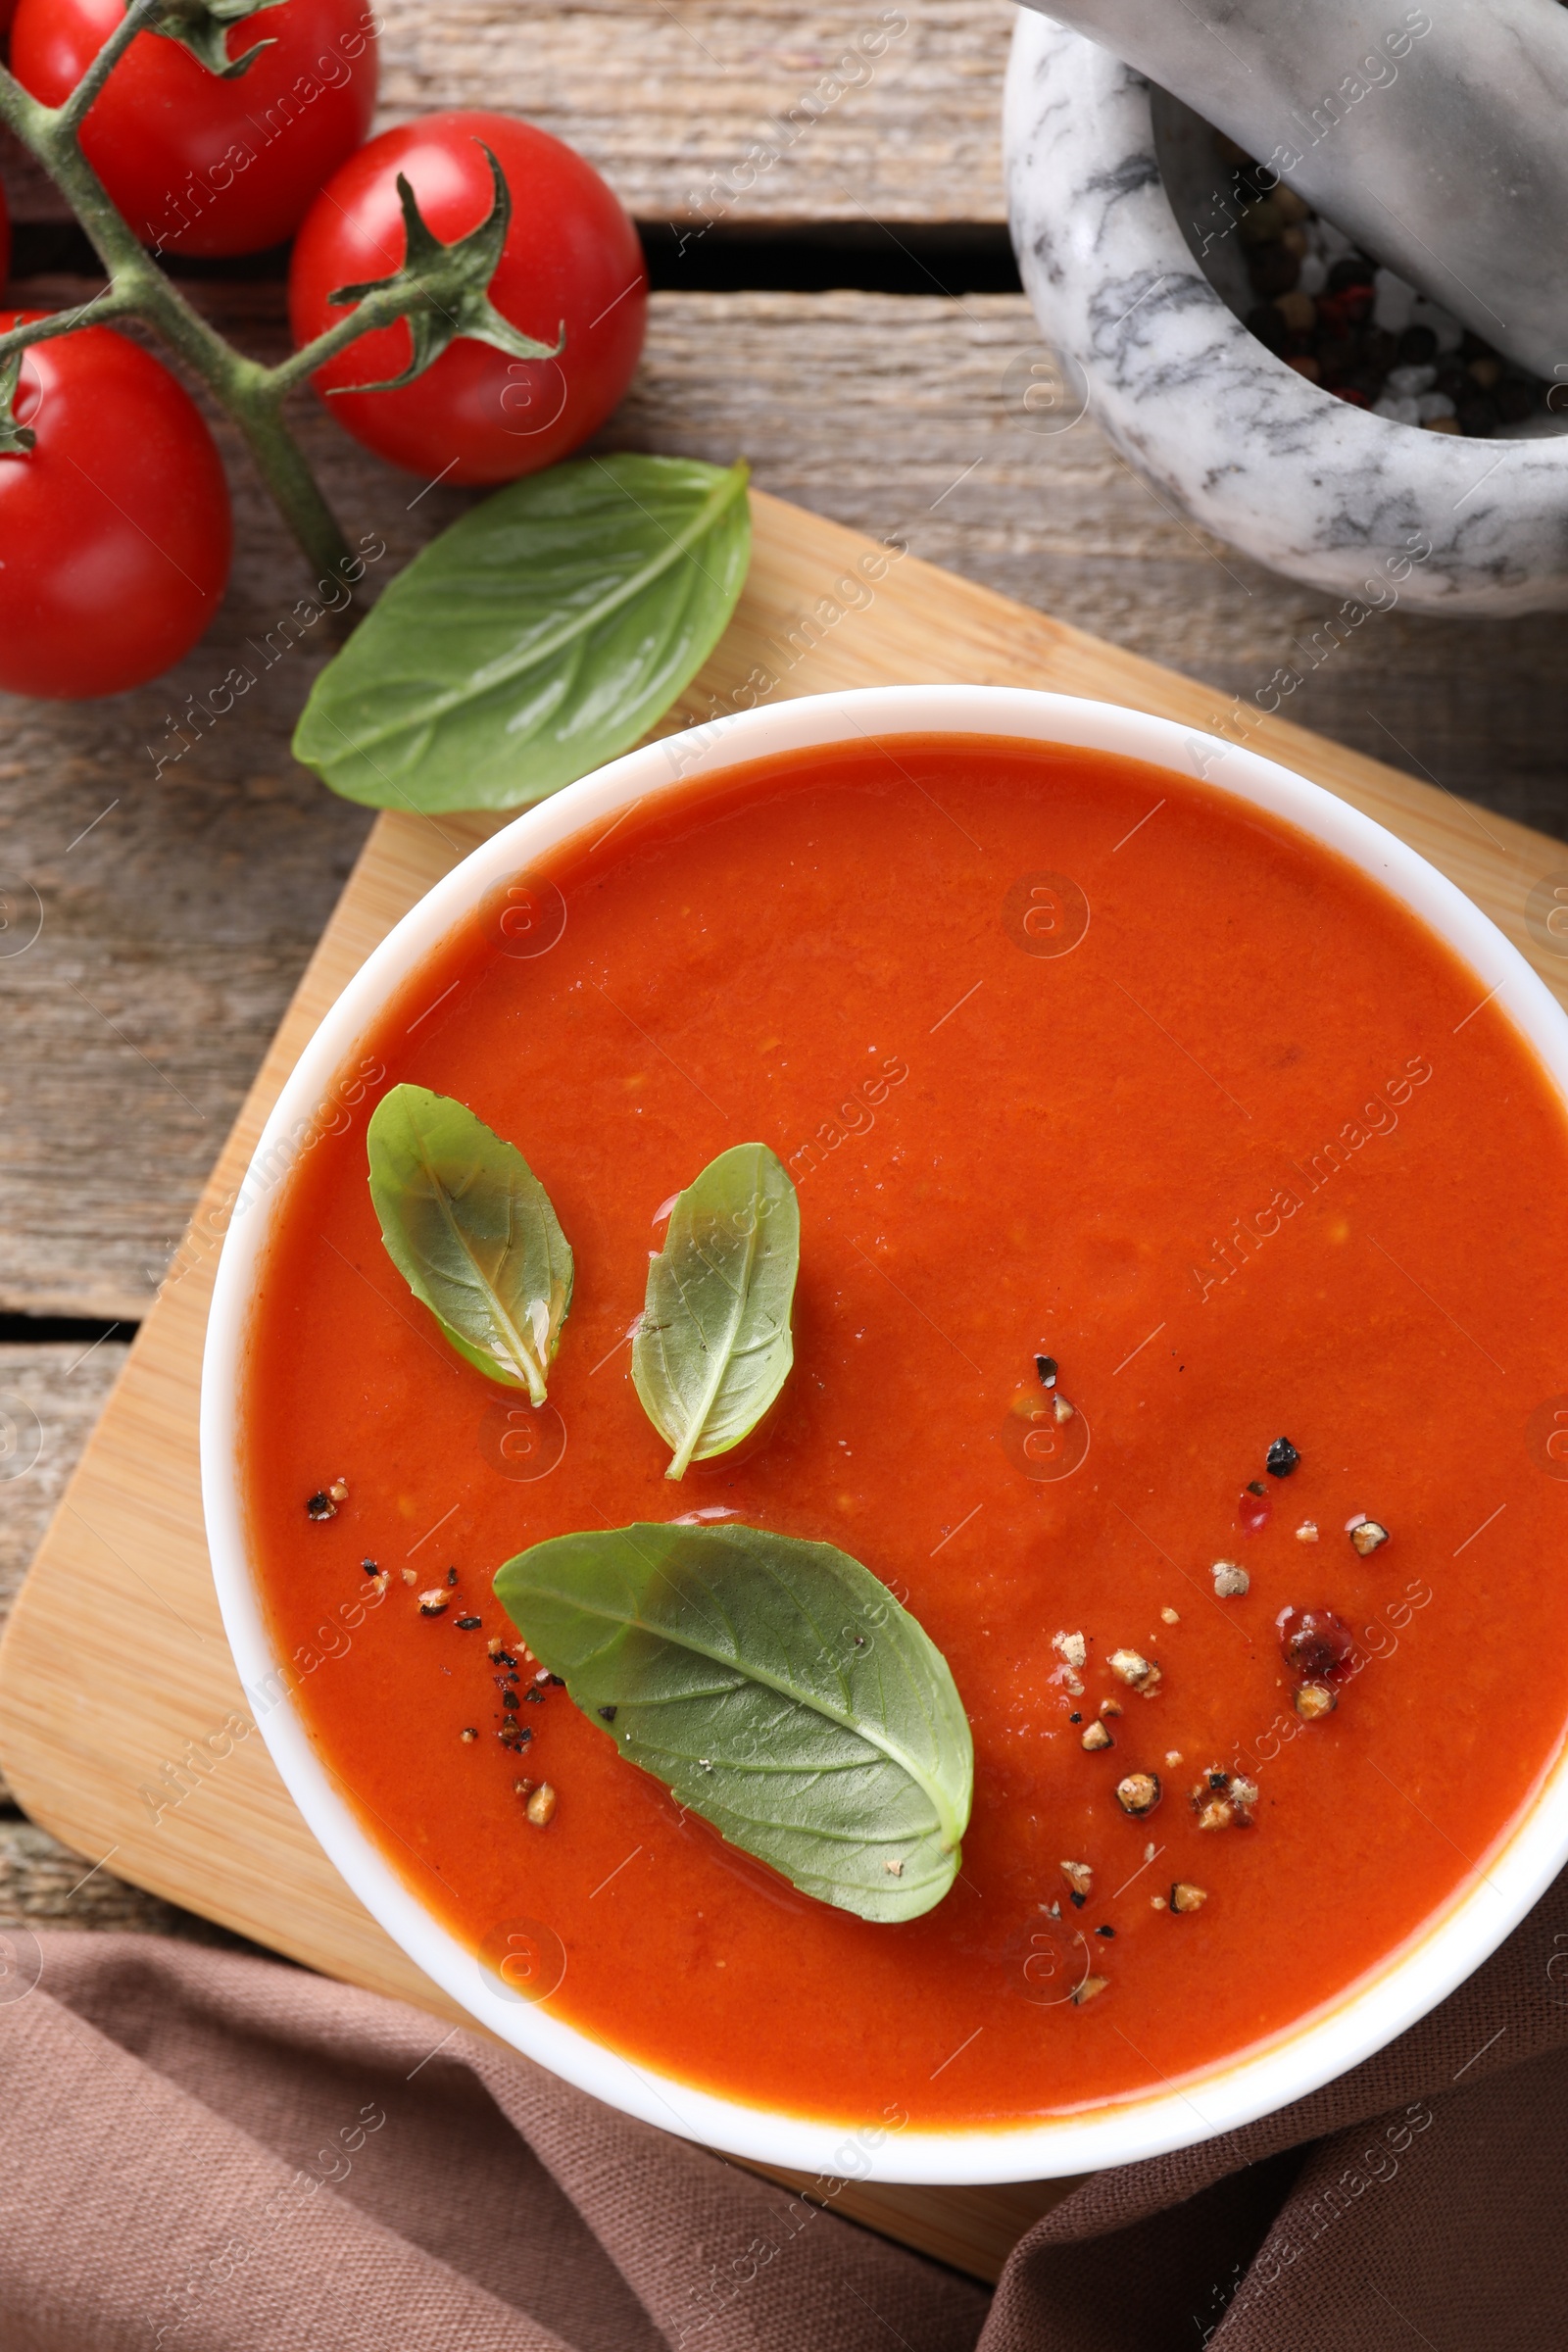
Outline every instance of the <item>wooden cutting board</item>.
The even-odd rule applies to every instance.
[[[270,1104],[313,1029],[363,960],[405,911],[500,819],[379,817],[226,1145],[192,1225],[32,1566],[0,1650],[0,1763],[25,1811],[92,1862],[331,1975],[469,2022],[388,1939],[342,1884],[296,1811],[255,1731],[217,1761],[204,1743],[246,1707],[220,1625],[205,1545],[198,1478],[197,1404],[203,1336],[223,1218]],[[746,702],[746,680],[762,667],[791,695],[899,682],[972,682],[1047,688],[1116,702],[1212,731],[1234,707],[1212,690],[768,496],[754,493],[755,560],[730,630],[663,730]],[[1528,937],[1525,903],[1539,878],[1568,871],[1568,848],[1275,718],[1245,726],[1246,741],[1348,800],[1404,838],[1473,896],[1568,1004],[1568,963]],[[1060,2181],[983,2189],[842,2184],[832,2208],[983,2278],[994,2278],[1015,2239],[1074,2183]],[[103,1660],[116,1662],[108,1695]]]

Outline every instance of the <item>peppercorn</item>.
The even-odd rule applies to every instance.
[[[1286,223],[1281,211],[1267,196],[1249,206],[1238,223],[1238,233],[1244,247],[1254,248],[1271,244],[1279,239]]]
[[[1348,335],[1319,334],[1312,346],[1319,365],[1321,382],[1332,387],[1347,380],[1357,362],[1359,354],[1355,340]]]
[[[1109,1657],[1108,1664],[1119,1679],[1145,1696],[1152,1696],[1160,1687],[1162,1674],[1158,1664],[1131,1648],[1119,1647]]]
[[[1253,306],[1247,316],[1245,322],[1250,332],[1267,348],[1278,355],[1283,351],[1287,339],[1288,321],[1282,314],[1281,304],[1298,300],[1297,295],[1285,295],[1277,302],[1262,302]],[[1309,305],[1310,297],[1298,297]],[[1302,323],[1309,327],[1312,321],[1308,318]]]
[[[1271,1476],[1280,1479],[1290,1476],[1299,1463],[1300,1454],[1288,1437],[1282,1436],[1271,1443],[1267,1450],[1265,1464],[1266,1469]]]
[[[1278,241],[1257,245],[1247,255],[1248,276],[1255,293],[1261,297],[1273,297],[1293,290],[1298,281],[1301,268],[1300,258]]]
[[[1473,396],[1455,402],[1456,417],[1462,432],[1469,437],[1491,437],[1501,419],[1496,405],[1487,394],[1478,391]]]
[[[1149,1772],[1136,1772],[1126,1776],[1115,1788],[1116,1800],[1124,1812],[1136,1818],[1153,1811],[1160,1801],[1161,1786],[1158,1776]]]
[[[1326,1680],[1341,1674],[1353,1652],[1354,1639],[1349,1627],[1342,1617],[1327,1608],[1307,1609],[1286,1606],[1275,1620],[1286,1664],[1307,1681]]]

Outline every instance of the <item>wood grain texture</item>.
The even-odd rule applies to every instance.
[[[126,1359],[125,1342],[85,1340],[73,1345],[0,1345],[0,1618],[8,1611],[81,1450]]]
[[[259,653],[308,582],[243,460],[229,445],[241,558],[215,631],[176,672],[140,693],[74,708],[0,699],[0,884],[40,894],[45,926],[33,949],[0,958],[0,1309],[136,1317],[145,1312],[216,1152],[368,827],[366,812],[336,801],[289,759],[290,725],[324,649],[308,640],[268,668]],[[645,367],[605,443],[752,461],[759,485],[872,534],[902,533],[914,553],[1214,686],[1222,697],[1250,696],[1283,665],[1303,677],[1286,708],[1321,731],[1542,828],[1568,831],[1560,768],[1568,676],[1553,616],[1493,625],[1383,613],[1315,667],[1309,652],[1331,606],[1209,544],[1162,511],[1086,419],[1055,437],[1030,431],[1017,374],[1037,343],[1021,298],[913,299],[843,295],[657,297]],[[301,427],[351,531],[387,539],[386,573],[465,503],[379,466],[304,401]],[[188,696],[205,697],[239,660],[261,673],[239,711],[158,775],[154,762]],[[280,347],[277,290],[207,288],[203,299],[259,354]],[[62,302],[81,289],[51,280],[29,291]]]
[[[175,1936],[183,1940],[234,1948],[256,1948],[209,1920],[168,1902],[73,1851],[40,1828],[19,1817],[0,1818],[0,1930],[18,1927],[98,1933],[132,1933]]]
[[[0,1624],[7,1614],[86,1441],[128,1354],[125,1342],[84,1340],[72,1346],[0,1344]],[[0,1917],[4,1916],[11,1884],[5,1844],[5,1810],[11,1796],[0,1781]],[[25,1878],[24,1860],[16,1864]]]
[[[633,217],[650,221],[865,220],[1004,220],[1000,132],[1002,84],[1014,15],[1006,0],[848,0],[787,12],[772,0],[586,0],[520,11],[514,0],[383,0],[379,129],[436,108],[487,108],[519,115],[571,144],[603,172]],[[0,169],[18,220],[67,219],[66,202],[18,147],[0,143]]]
[[[83,1341],[68,1345],[0,1345],[0,1620],[8,1612],[28,1564],[128,1352],[124,1341]],[[214,1924],[159,1898],[80,1855],[18,1814],[8,1789],[0,1782],[0,1923],[172,1935],[208,1942],[233,1943],[238,1940]],[[103,1704],[114,1705],[114,1686],[103,1693]]]
[[[383,815],[325,934],[220,1159],[172,1276],[144,1326],[16,1606],[0,1659],[0,1754],[22,1803],[69,1845],[154,1891],[319,1968],[456,2015],[350,1896],[305,1830],[272,1767],[224,1645],[201,1532],[196,1431],[200,1353],[214,1266],[229,1204],[269,1104],[316,1020],[386,928],[489,824]],[[683,703],[686,718],[723,713],[764,666],[784,694],[938,677],[1029,684],[1128,702],[1196,726],[1206,717],[1209,690],[904,556],[880,574],[869,605],[844,612],[834,590],[874,549],[862,535],[759,496],[754,568],[732,627]],[[1557,846],[1494,816],[1481,835],[1451,798],[1305,732],[1268,721],[1256,743],[1395,826],[1519,935],[1519,877],[1555,863]],[[929,2214],[920,2196],[881,2187],[862,2218],[988,2276],[1030,2213],[973,2190]],[[82,1623],[94,1627],[95,1655],[115,1658],[119,1704],[105,1710],[77,1636]],[[1568,998],[1568,970],[1545,975]],[[837,2209],[858,2210],[848,2188]]]

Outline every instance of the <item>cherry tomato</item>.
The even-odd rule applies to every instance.
[[[492,210],[493,182],[483,146],[494,151],[508,184],[514,210],[489,298],[506,318],[535,340],[553,346],[564,321],[565,342],[559,358],[524,362],[470,338],[459,338],[412,384],[391,392],[333,394],[326,406],[351,434],[375,452],[414,472],[461,483],[501,482],[554,464],[595,430],[617,405],[635,370],[646,327],[647,275],[634,227],[610,187],[576,152],[531,124],[497,114],[465,111],[433,115],[383,134],[350,158],[315,203],[296,240],[290,274],[291,324],[299,347],[343,315],[327,299],[336,288],[390,276],[405,260],[406,235],[395,179],[406,174],[432,234],[449,244],[478,225]],[[318,389],[380,382],[400,374],[412,356],[411,330],[401,320],[351,345],[313,378]]]
[[[37,435],[24,455],[0,456],[0,688],[36,697],[81,699],[125,691],[156,676],[187,653],[206,629],[223,593],[231,551],[230,512],[222,463],[198,409],[171,372],[145,350],[110,329],[94,326],[31,347],[24,357],[15,416]],[[0,313],[0,331],[42,313]]]
[[[214,74],[178,42],[150,30],[135,37],[81,124],[81,146],[126,221],[147,246],[190,256],[228,256],[262,250],[289,237],[326,179],[367,135],[376,94],[377,55],[372,19],[365,0],[283,0],[283,4],[230,25],[225,39],[230,59],[270,42],[244,75],[228,80]],[[125,0],[20,0],[12,35],[11,70],[36,98],[55,106],[67,96],[124,13]]]

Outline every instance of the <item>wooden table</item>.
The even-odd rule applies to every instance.
[[[1087,418],[1055,438],[1031,431],[1007,368],[1038,342],[1021,295],[965,290],[998,282],[1002,198],[997,119],[1012,11],[1003,0],[902,0],[901,8],[787,10],[775,0],[593,0],[518,12],[513,0],[386,0],[383,121],[452,104],[510,107],[571,140],[604,171],[648,231],[661,278],[642,375],[603,443],[750,461],[760,485],[874,533],[901,532],[914,552],[1231,692],[1248,693],[1283,664],[1311,671],[1291,705],[1292,717],[1494,808],[1568,837],[1560,775],[1565,680],[1560,619],[1445,623],[1394,611],[1313,668],[1307,646],[1331,605],[1206,540],[1139,483]],[[203,693],[302,593],[298,562],[228,432],[219,428],[232,466],[239,553],[228,600],[213,633],[174,675],[139,693],[77,708],[7,700],[0,751],[0,888],[44,918],[36,943],[0,960],[0,1386],[30,1403],[45,1433],[37,1468],[0,1491],[0,1607],[10,1598],[369,822],[290,762],[287,738],[317,654],[301,648],[266,675],[234,722],[155,777],[154,755],[188,693]],[[209,1929],[69,1854],[10,1807],[0,1814],[0,1914],[90,1928]],[[306,401],[301,423],[348,528],[380,531],[400,559],[454,516],[462,500],[377,466]],[[14,281],[11,301],[49,307],[81,297],[53,191],[5,153],[0,163],[33,274]],[[282,345],[282,288],[276,276],[200,285],[202,303],[259,353]],[[864,65],[867,32],[889,35],[882,55]],[[825,282],[847,291],[746,291]],[[834,69],[859,48],[851,88]]]

